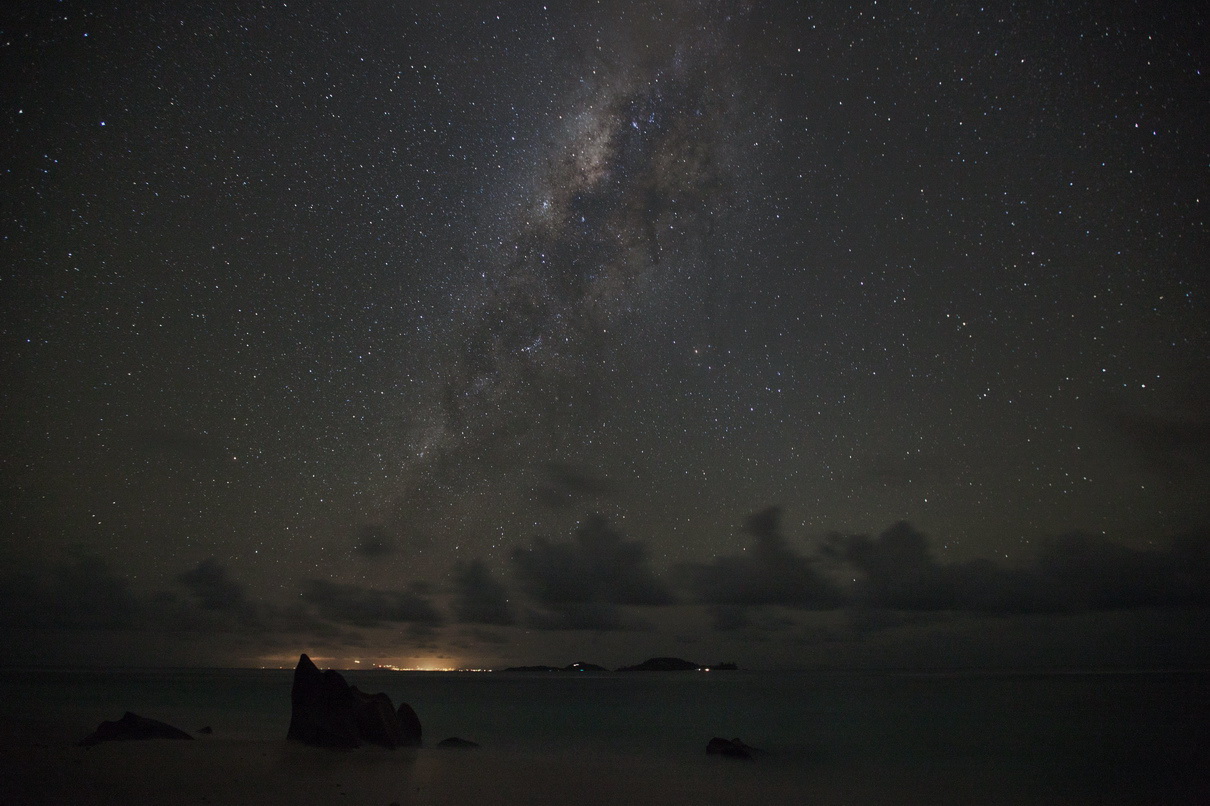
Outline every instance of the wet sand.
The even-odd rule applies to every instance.
[[[696,754],[686,759],[615,753],[540,753],[491,749],[459,750],[432,748],[393,751],[369,746],[350,751],[322,750],[284,741],[239,741],[205,737],[192,741],[160,740],[106,743],[85,749],[66,742],[7,743],[0,751],[0,779],[8,784],[0,800],[7,804],[168,804],[178,806],[233,804],[364,804],[411,806],[443,806],[479,804],[574,804],[582,806],[613,804],[874,804],[1020,804],[1050,802],[1079,803],[1079,798],[1047,799],[1016,776],[991,781],[986,774],[957,769],[864,767],[847,770],[828,765],[805,769],[788,769],[766,761],[740,762]]]

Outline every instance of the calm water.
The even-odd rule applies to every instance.
[[[500,749],[569,752],[597,750],[683,756],[702,753],[710,736],[738,737],[771,753],[761,764],[784,772],[899,768],[948,776],[993,773],[1053,802],[1069,798],[1110,803],[1197,803],[1210,793],[1210,673],[951,675],[778,672],[514,674],[353,671],[345,677],[366,692],[386,691],[395,703],[406,699],[419,714],[429,743],[454,734]],[[0,713],[11,737],[37,730],[60,740],[76,739],[128,709],[194,731],[207,724],[217,738],[280,740],[288,729],[290,670],[172,670],[132,671],[2,670]]]

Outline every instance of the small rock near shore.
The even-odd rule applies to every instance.
[[[145,740],[159,738],[193,740],[192,736],[184,731],[160,721],[140,716],[131,712],[126,712],[120,720],[102,722],[94,732],[78,742],[78,746],[91,746],[108,741]]]

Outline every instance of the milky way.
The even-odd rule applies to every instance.
[[[1154,665],[1160,646],[1184,666],[1205,665],[1204,595],[1209,464],[1206,234],[1205,13],[1191,5],[937,4],[602,0],[586,3],[447,0],[192,4],[20,2],[0,27],[0,60],[7,76],[0,217],[0,625],[21,640],[11,657],[254,663],[301,651],[457,658],[459,663],[625,662],[665,653],[786,664],[954,662],[951,646],[1006,667],[1054,649],[1048,663]],[[985,642],[1015,634],[1004,653]]]
[[[468,271],[469,285],[461,294],[445,343],[441,371],[433,386],[441,391],[412,430],[413,501],[433,497],[433,487],[455,487],[487,466],[515,467],[556,455],[588,440],[617,370],[615,355],[619,346],[633,340],[653,296],[699,301],[718,281],[719,228],[730,224],[743,202],[741,123],[737,115],[741,94],[728,70],[735,20],[715,6],[668,11],[661,26],[627,24],[627,16],[602,21],[611,47],[607,56],[599,45],[586,53],[578,87],[564,102],[558,128],[520,182],[526,190],[519,203],[500,213],[509,232]]]

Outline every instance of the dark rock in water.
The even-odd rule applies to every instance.
[[[363,693],[355,687],[350,687],[355,699],[354,718],[359,736],[362,740],[387,747],[397,747],[405,744],[404,733],[398,715],[388,695],[381,693],[371,695]]]
[[[449,737],[439,742],[437,746],[441,748],[460,749],[472,749],[481,747],[478,743],[457,737]]]
[[[696,663],[678,658],[663,657],[649,659],[638,665],[622,667],[616,671],[686,671],[697,670],[701,667]]]
[[[302,654],[294,673],[291,696],[292,709],[287,738],[307,744],[324,747],[357,747],[360,743],[356,718],[357,700],[351,688],[340,674],[332,670],[321,672],[306,654]]]
[[[77,743],[81,746],[91,746],[103,742],[112,741],[145,740],[159,738],[193,740],[191,735],[166,723],[140,716],[127,711],[120,720],[102,722],[94,732]]]
[[[720,755],[725,757],[746,760],[754,760],[755,756],[763,754],[761,751],[746,744],[739,738],[727,739],[715,737],[708,742],[706,753],[710,755]]]
[[[397,712],[397,717],[400,724],[402,735],[401,746],[419,747],[422,745],[422,728],[419,718],[410,705],[405,702],[401,702]]]
[[[322,673],[304,653],[295,671],[291,697],[292,703],[291,719],[287,738],[307,744],[324,747],[347,748],[357,747],[364,741],[392,748],[403,746],[419,746],[421,742],[421,724],[414,711],[405,703],[396,710],[389,696],[384,693],[367,694],[348,684],[340,674],[332,669]]]
[[[196,733],[203,735],[209,735],[213,734],[213,730],[211,726],[206,726],[199,729]]]

